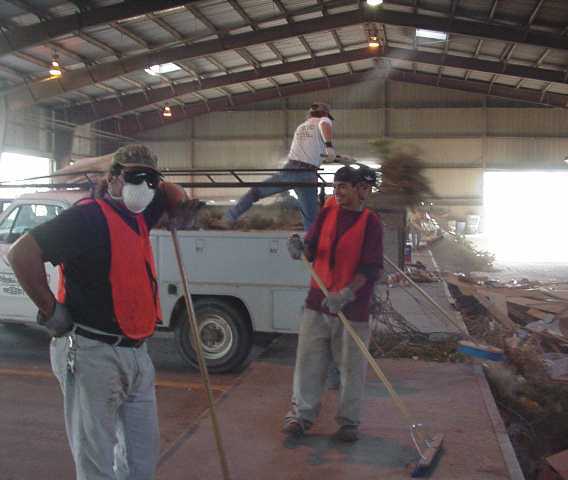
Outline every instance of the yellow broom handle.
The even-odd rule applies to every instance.
[[[343,312],[339,310],[338,315],[344,326],[349,333],[361,352],[365,357],[373,370],[378,377],[385,386],[389,393],[393,401],[403,416],[411,426],[415,424],[409,412],[390,382],[370,353],[367,347],[353,328]],[[302,255],[302,260],[316,282],[326,297],[329,297],[329,292],[325,285],[315,271],[304,255]]]

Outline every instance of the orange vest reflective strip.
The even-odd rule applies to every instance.
[[[314,262],[314,269],[329,291],[336,292],[349,285],[352,281],[360,260],[369,213],[369,209],[364,209],[362,213],[357,220],[339,239],[336,245],[335,263],[332,269],[330,264],[333,246],[337,230],[337,224],[340,208],[336,202],[327,201],[326,206],[329,210],[323,223],[319,237],[316,258]],[[315,288],[319,288],[313,278],[310,285]]]
[[[99,205],[108,225],[110,240],[110,278],[114,315],[123,334],[133,339],[138,339],[148,337],[154,332],[156,324],[161,318],[161,312],[158,291],[157,277],[148,229],[142,214],[136,214],[136,219],[139,233],[135,232],[120,216],[112,207],[105,202],[98,199],[94,201]],[[64,283],[61,275],[58,299],[65,298]]]

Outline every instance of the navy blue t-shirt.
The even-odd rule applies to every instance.
[[[98,204],[93,201],[85,204],[78,204],[64,211],[57,217],[33,229],[29,232],[38,244],[42,252],[44,261],[48,261],[55,265],[63,265],[65,276],[66,299],[65,303],[74,321],[109,333],[123,334],[114,318],[114,312],[110,279],[110,234],[106,220]],[[165,197],[161,190],[157,190],[154,200],[143,213],[148,229],[154,227],[165,210]],[[107,202],[128,224],[134,230],[138,233],[138,227],[134,216],[126,210],[116,206],[111,202]]]

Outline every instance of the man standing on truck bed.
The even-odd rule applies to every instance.
[[[307,119],[296,128],[288,156],[288,160],[283,168],[290,171],[277,172],[264,182],[283,183],[303,182],[313,184],[313,186],[303,187],[294,187],[301,209],[305,231],[309,229],[315,220],[318,212],[317,181],[317,171],[324,158],[330,163],[337,157],[332,143],[333,137],[333,117],[327,104],[323,103],[313,103],[310,107]],[[233,206],[228,210],[223,218],[223,226],[230,227],[256,202],[261,199],[291,189],[285,186],[271,186],[253,187]]]
[[[335,435],[341,441],[352,442],[357,440],[360,420],[360,406],[364,390],[366,363],[362,354],[337,316],[337,312],[343,311],[362,340],[367,342],[369,334],[369,307],[374,285],[383,267],[382,225],[378,216],[363,206],[376,180],[376,173],[367,167],[354,168],[346,166],[338,170],[334,177],[334,199],[323,208],[303,242],[296,234],[289,239],[289,250],[292,258],[299,259],[303,253],[313,263],[315,271],[324,282],[330,293],[328,299],[313,280],[305,304],[304,313],[300,326],[293,386],[292,406],[284,421],[283,432],[295,436],[301,436],[310,428],[318,415],[328,367],[332,359],[339,366],[340,380],[336,421],[339,427]]]
[[[66,429],[78,480],[123,479],[149,480],[154,478],[159,452],[159,433],[155,389],[155,372],[144,341],[152,335],[161,316],[153,255],[148,232],[166,210],[173,224],[190,216],[196,200],[189,200],[181,186],[161,181],[156,156],[144,145],[126,145],[115,153],[100,198],[86,199],[24,235],[10,250],[8,258],[21,285],[39,309],[38,322],[47,327],[53,337],[50,348],[51,364],[63,392]],[[56,299],[49,290],[44,265],[46,261],[61,266],[62,282]]]

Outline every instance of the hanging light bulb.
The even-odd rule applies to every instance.
[[[367,0],[367,2],[366,2],[369,6],[373,7],[381,5],[383,2],[383,0]]]
[[[368,30],[368,44],[369,48],[378,48],[381,46],[381,42],[379,36],[378,31],[375,25],[372,25]]]
[[[163,117],[167,118],[171,118],[172,116],[172,112],[170,106],[166,104],[163,110],[162,115]]]
[[[368,46],[371,48],[379,48],[380,46],[380,42],[377,35],[369,35],[369,37]]]
[[[58,55],[54,53],[52,59],[50,68],[49,72],[52,77],[60,77],[62,74],[61,67],[60,69],[59,59]]]

